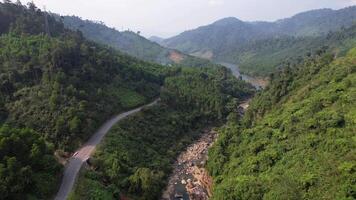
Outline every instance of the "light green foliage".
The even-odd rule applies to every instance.
[[[146,97],[143,96],[136,92],[129,89],[123,88],[118,88],[112,87],[108,89],[108,92],[114,93],[112,95],[117,98],[122,106],[126,108],[132,108],[142,105],[146,102],[147,102]]]
[[[220,131],[220,138],[209,153],[208,169],[214,177],[215,184],[213,199],[226,199],[226,194],[229,199],[262,199],[266,200],[279,199],[356,199],[355,183],[356,173],[355,169],[356,163],[355,141],[356,125],[356,63],[355,48],[347,56],[333,60],[333,56],[327,54],[307,59],[303,64],[288,68],[272,76],[271,83],[267,88],[254,99],[242,122],[232,121]]]

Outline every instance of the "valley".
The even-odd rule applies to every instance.
[[[32,1],[20,0],[15,2],[5,0],[0,3],[0,200],[157,200],[356,200],[356,5],[350,1],[309,2],[305,5],[310,11],[291,10],[298,7],[292,1],[279,4],[272,0],[269,7],[262,10],[263,1],[249,13],[234,12],[231,17],[226,13],[241,0],[198,2],[188,5],[176,0],[164,2],[131,0],[122,5],[115,1],[102,3],[90,1],[80,6],[80,12],[70,11],[78,1],[65,2],[43,0],[51,10],[41,9]],[[211,17],[196,14],[222,10],[217,21],[211,23]],[[188,7],[191,12],[189,17],[175,11]],[[239,19],[271,19],[272,14],[279,14],[269,21],[244,21]],[[161,33],[169,37],[148,37],[148,33]],[[143,30],[132,31],[128,26]],[[286,11],[283,15],[275,9]],[[190,30],[185,29],[207,24]],[[166,16],[162,11],[171,13]],[[149,22],[152,17],[157,19]]]
[[[200,138],[187,147],[188,148],[179,155],[173,166],[173,171],[169,178],[167,186],[162,195],[162,200],[178,199],[187,200],[192,200],[196,199],[203,200],[208,200],[212,195],[213,180],[209,173],[205,167],[207,162],[209,149],[211,148],[218,137],[218,133],[211,127],[206,127],[201,133]],[[256,78],[246,75],[240,73],[237,66],[229,63],[217,63],[224,66],[231,70],[233,75],[237,78],[247,82],[254,86],[256,90],[260,90],[266,87],[268,83],[265,79]],[[246,99],[237,106],[238,113],[241,118],[246,111],[252,98],[252,97]]]

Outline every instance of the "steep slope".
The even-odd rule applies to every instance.
[[[81,18],[73,16],[66,16],[60,17],[55,15],[59,20],[63,22],[66,27],[73,30],[79,30],[83,33],[85,37],[91,40],[101,44],[107,45],[133,56],[146,61],[154,62],[165,65],[180,65],[185,66],[196,67],[208,65],[214,65],[208,62],[210,61],[193,57],[180,52],[176,50],[165,48],[156,43],[149,40],[139,35],[139,33],[135,33],[131,31],[126,31],[122,32],[118,31],[113,28],[108,27],[102,23],[97,23],[92,21],[86,20],[82,20]]]
[[[244,72],[253,73],[260,75],[265,75],[272,71],[268,69],[275,69],[279,63],[289,57],[297,57],[292,54],[302,49],[308,49],[310,43],[316,38],[321,37],[326,37],[327,33],[338,31],[344,28],[348,28],[352,26],[356,19],[356,6],[337,10],[325,9],[317,10],[301,13],[292,17],[274,22],[244,22],[235,18],[226,18],[209,25],[197,28],[197,29],[184,32],[177,36],[163,40],[161,44],[167,47],[177,49],[189,54],[222,62],[228,62],[236,64],[241,64]],[[270,57],[274,55],[276,59],[265,59],[265,57]],[[323,43],[319,43],[318,47],[322,47]],[[270,63],[271,60],[275,60],[275,63]],[[259,62],[253,62],[256,58]],[[255,66],[256,63],[260,66]]]
[[[255,98],[242,121],[231,120],[225,127],[221,129],[219,139],[209,153],[208,169],[214,177],[214,199],[236,199],[247,200],[262,199],[266,200],[303,199],[355,199],[356,157],[355,147],[356,119],[356,49],[352,49],[345,57],[334,60],[334,56],[328,54],[307,59],[303,64],[286,69],[272,76],[270,86]]]
[[[114,50],[86,40],[80,32],[74,32],[64,28],[63,24],[59,23],[52,17],[41,11],[30,3],[28,8],[19,4],[14,4],[7,2],[0,4],[0,123],[0,199],[49,199],[57,187],[61,169],[55,160],[53,152],[57,149],[70,151],[78,146],[82,140],[88,138],[101,123],[113,114],[144,104],[159,94],[160,86],[163,82],[163,70],[169,69],[162,66],[144,62],[120,53]]]

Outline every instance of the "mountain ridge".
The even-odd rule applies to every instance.
[[[289,38],[293,42],[303,39],[323,37],[332,32],[336,32],[344,28],[348,28],[352,26],[356,20],[356,6],[351,6],[339,10],[325,9],[321,9],[304,12],[285,19],[268,22],[261,21],[251,22],[245,22],[233,17],[226,18],[216,21],[209,25],[202,26],[195,29],[183,32],[176,36],[163,40],[160,44],[169,48],[177,49],[185,53],[219,62],[230,62],[236,64],[243,64],[243,60],[249,59],[253,59],[258,52],[261,45],[267,41]],[[253,51],[246,52],[245,49],[250,49],[252,44],[255,46]],[[255,70],[252,72],[261,75],[267,75]],[[275,68],[278,66],[262,66],[265,68]],[[270,52],[265,52],[266,56]]]
[[[185,54],[178,50],[161,46],[161,45],[154,41],[152,41],[140,35],[140,32],[134,32],[129,30],[123,31],[119,31],[114,28],[108,27],[103,23],[85,19],[75,16],[60,16],[56,14],[53,14],[58,20],[63,22],[66,28],[76,31],[77,30],[81,31],[85,37],[95,42],[109,46],[129,55],[145,61],[158,63],[164,65],[179,65],[193,67],[199,67],[209,65],[214,65],[213,63],[209,63],[210,61],[195,57]]]

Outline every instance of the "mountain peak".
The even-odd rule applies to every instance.
[[[224,18],[217,21],[212,24],[217,25],[229,25],[238,23],[242,23],[244,22],[234,17],[227,17],[229,18]]]

